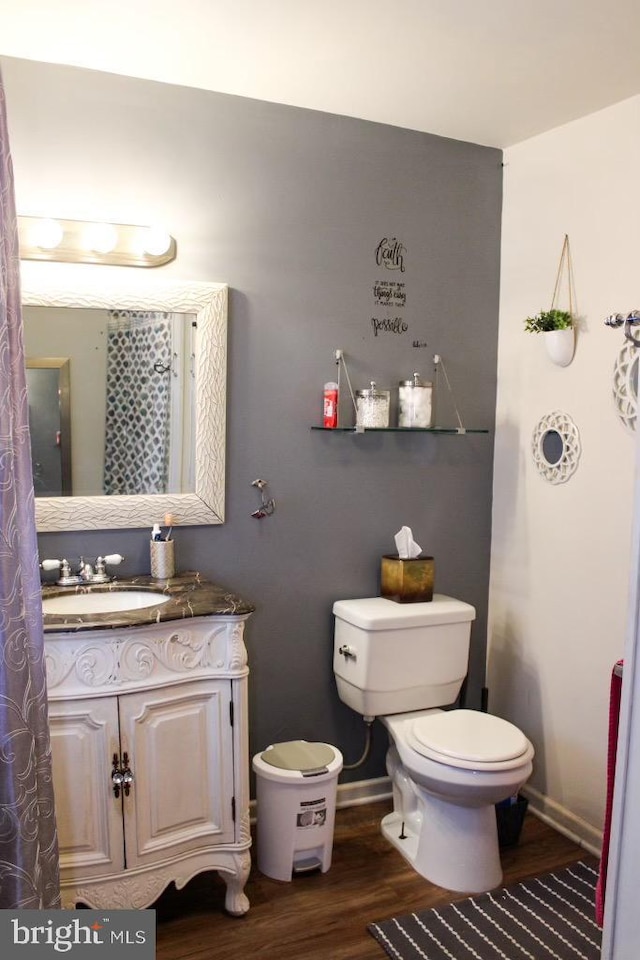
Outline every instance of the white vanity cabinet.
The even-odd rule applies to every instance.
[[[247,615],[213,615],[124,628],[45,633],[53,775],[59,840],[63,908],[72,909],[77,902],[96,909],[144,907],[152,903],[172,880],[180,888],[198,872],[216,869],[227,883],[225,906],[231,914],[242,915],[250,906],[243,891],[250,869],[249,776],[247,705],[247,658],[242,634]]]

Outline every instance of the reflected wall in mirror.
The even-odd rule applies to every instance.
[[[171,512],[180,524],[216,524],[224,521],[226,382],[227,285],[206,283],[118,282],[108,278],[66,284],[40,279],[32,273],[26,278],[23,264],[22,295],[27,353],[42,352],[46,342],[70,343],[72,466],[72,496],[36,496],[37,531],[148,527]],[[136,451],[143,451],[138,470],[132,468]],[[110,350],[115,356],[109,372],[107,360]]]
[[[546,431],[542,438],[542,453],[545,460],[549,465],[554,466],[560,462],[563,455],[564,445],[562,437],[556,430],[551,429]]]

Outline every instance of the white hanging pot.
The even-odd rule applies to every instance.
[[[573,358],[575,349],[575,330],[573,326],[565,329],[548,331],[543,333],[545,345],[548,355],[554,364],[565,367],[570,364]]]

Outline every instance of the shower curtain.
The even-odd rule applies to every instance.
[[[11,159],[9,150],[4,88],[0,74],[0,909],[36,909],[60,907],[58,850],[51,767],[41,604],[21,315],[17,229]]]
[[[171,314],[156,312],[122,310],[109,312],[107,346],[107,395],[104,478],[104,493],[110,495],[162,494],[167,493],[169,467],[172,346]]]

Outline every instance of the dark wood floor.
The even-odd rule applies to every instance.
[[[214,874],[202,874],[180,891],[169,889],[157,903],[157,960],[243,960],[256,957],[271,960],[383,960],[385,955],[366,929],[367,923],[449,902],[465,895],[453,895],[418,876],[380,834],[379,821],[390,808],[390,803],[383,802],[337,810],[332,865],[329,872],[300,875],[287,884],[261,876],[254,863],[246,891],[252,906],[244,918],[232,918],[223,912],[225,884]],[[586,855],[585,851],[531,815],[527,815],[518,846],[502,850],[504,883],[511,883],[568,864]]]

